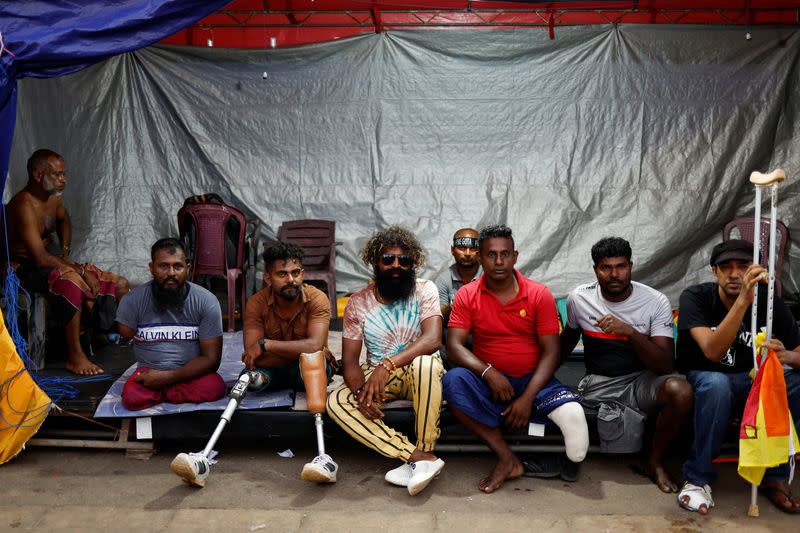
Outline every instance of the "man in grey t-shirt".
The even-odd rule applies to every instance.
[[[446,326],[453,301],[458,290],[464,285],[480,277],[482,271],[477,256],[478,251],[477,244],[478,232],[471,228],[464,228],[457,231],[454,235],[451,250],[455,262],[435,280],[439,294],[440,306],[444,319],[444,325]]]
[[[225,393],[225,383],[216,372],[221,361],[222,343],[222,321],[220,308],[216,298],[211,292],[186,280],[188,264],[182,241],[172,238],[163,238],[151,247],[151,261],[149,265],[153,280],[133,290],[120,302],[116,319],[121,337],[128,339],[133,338],[138,368],[125,384],[122,393],[122,403],[128,410],[141,410],[166,401],[173,403],[198,403],[219,400]]]
[[[479,278],[483,272],[477,257],[478,251],[477,243],[478,233],[474,228],[461,228],[454,235],[451,250],[455,262],[435,280],[439,295],[439,302],[443,317],[443,325],[442,344],[440,348],[440,353],[445,360],[445,364],[449,367],[445,351],[447,332],[447,326],[452,304],[459,289],[466,284]],[[471,349],[471,337],[466,346]]]

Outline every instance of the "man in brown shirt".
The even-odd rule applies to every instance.
[[[252,390],[261,391],[291,388],[296,391],[306,390],[304,377],[309,381],[307,390],[308,408],[316,417],[319,454],[302,468],[301,479],[319,483],[334,483],[337,479],[338,465],[325,451],[322,443],[321,414],[326,396],[325,385],[332,377],[334,360],[327,346],[329,324],[331,316],[329,300],[323,292],[312,286],[303,284],[302,249],[291,243],[281,243],[265,250],[263,257],[265,262],[264,287],[247,301],[243,330],[244,350],[242,360],[247,368],[256,371],[257,379],[249,385]],[[316,370],[302,368],[314,359]],[[314,402],[321,403],[321,410],[315,411]],[[322,376],[322,363],[325,359],[325,377]],[[301,365],[301,353],[304,361]]]
[[[329,380],[332,373],[332,357],[327,350],[327,344],[330,319],[330,305],[326,294],[312,286],[303,284],[302,249],[291,243],[281,243],[266,250],[263,255],[265,263],[264,288],[252,296],[247,303],[243,329],[244,349],[242,360],[247,368],[257,370],[261,378],[251,388],[258,391],[290,388],[296,391],[305,390],[299,366],[300,354],[325,350],[328,361],[326,369]]]

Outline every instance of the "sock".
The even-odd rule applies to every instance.
[[[554,422],[560,429],[564,437],[567,457],[573,462],[578,463],[584,460],[586,455],[589,443],[588,428],[586,421],[585,414],[581,405],[577,402],[568,402],[556,408],[548,414],[548,418]]]

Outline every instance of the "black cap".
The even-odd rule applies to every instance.
[[[723,262],[734,259],[745,261],[752,261],[753,257],[753,243],[740,239],[732,239],[716,245],[713,249],[711,254],[710,265],[715,266]]]

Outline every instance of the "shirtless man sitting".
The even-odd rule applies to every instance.
[[[89,263],[82,264],[69,261],[72,238],[70,219],[61,197],[67,183],[65,162],[62,156],[50,150],[42,149],[33,153],[27,162],[28,184],[12,198],[7,207],[9,245],[12,263],[17,263],[16,273],[25,289],[30,291],[47,293],[50,312],[64,329],[68,350],[67,369],[76,374],[93,375],[103,373],[102,369],[88,359],[80,344],[81,321],[85,311],[91,313],[96,306],[95,314],[102,328],[109,328],[113,325],[117,301],[129,291],[128,281],[123,277],[104,271]]]

